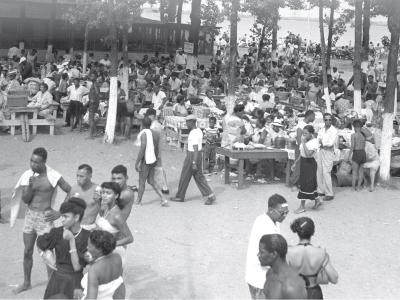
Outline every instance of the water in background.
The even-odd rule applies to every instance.
[[[287,32],[289,31],[295,34],[299,34],[304,38],[316,42],[320,41],[318,20],[312,19],[308,22],[307,18],[302,19],[281,19],[279,23],[278,39],[287,36]],[[370,39],[374,44],[381,43],[382,36],[386,35],[390,37],[389,31],[386,25],[375,24],[371,24],[370,33]],[[238,25],[238,38],[242,38],[245,34],[250,35],[250,29],[252,28],[254,21],[254,17],[247,15],[241,15]],[[338,41],[336,46],[348,45],[351,41],[351,45],[354,45],[354,28],[348,25],[348,29]],[[143,11],[142,16],[149,19],[159,20],[159,13],[156,11],[146,7]],[[221,26],[221,33],[225,31],[229,32],[230,22],[226,20],[217,26]],[[184,11],[182,15],[182,23],[190,23],[190,11]],[[326,34],[325,38],[327,38],[327,30]]]

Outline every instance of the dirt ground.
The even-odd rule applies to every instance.
[[[245,262],[248,238],[252,224],[256,217],[265,211],[267,198],[274,193],[280,193],[286,197],[292,212],[299,205],[295,193],[281,183],[249,186],[239,191],[232,185],[224,185],[222,173],[211,177],[210,183],[217,196],[217,204],[210,206],[204,206],[197,188],[192,181],[187,194],[187,201],[183,203],[171,203],[169,208],[161,208],[156,195],[148,186],[143,201],[143,206],[135,207],[128,221],[135,240],[128,248],[129,258],[125,270],[125,281],[127,285],[127,298],[209,299],[240,298],[249,298],[248,290],[244,280]],[[327,248],[333,263],[339,274],[339,284],[322,287],[326,298],[400,298],[400,288],[398,281],[400,267],[396,259],[400,245],[398,237],[400,233],[400,204],[397,190],[385,190],[379,187],[373,194],[365,190],[355,193],[348,188],[337,188],[335,200],[322,206],[319,210],[305,213],[316,221],[316,233],[313,243]],[[82,163],[89,163],[94,169],[94,181],[98,183],[110,179],[110,169],[117,164],[123,164],[129,167],[129,184],[137,184],[138,177],[133,168],[137,150],[132,141],[119,142],[115,145],[104,145],[100,139],[90,140],[86,138],[87,133],[67,133],[58,128],[55,137],[40,133],[29,143],[23,143],[20,136],[0,135],[0,188],[5,215],[12,188],[21,174],[29,167],[29,158],[34,147],[43,146],[49,151],[48,164],[60,172],[69,183],[74,184],[76,167]],[[0,248],[0,298],[42,298],[48,277],[36,251],[32,276],[33,289],[17,296],[12,294],[11,289],[23,280],[22,261],[23,250],[22,233],[23,220],[19,218],[15,227],[10,229],[8,225],[0,225],[2,244]],[[184,156],[183,151],[164,146],[163,159],[172,193],[176,192],[180,171]],[[290,232],[289,224],[297,216],[290,213],[280,228],[290,244],[296,243],[296,236]]]

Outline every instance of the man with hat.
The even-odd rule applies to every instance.
[[[183,69],[186,69],[187,59],[187,57],[182,48],[179,48],[175,58],[175,62],[176,66],[182,66]]]
[[[203,134],[201,130],[196,127],[196,115],[190,115],[186,117],[186,124],[190,132],[188,138],[188,142],[187,153],[182,169],[179,184],[178,190],[175,197],[170,199],[171,201],[184,202],[186,192],[189,184],[192,177],[193,176],[197,185],[206,201],[205,202],[206,205],[211,205],[216,199],[214,194],[207,182],[202,172],[202,166],[201,168],[202,161],[201,154],[199,153],[202,149]]]
[[[5,90],[6,94],[10,91],[8,90],[12,90],[20,88],[20,84],[18,80],[16,78],[18,73],[16,69],[12,69],[8,74],[9,82]]]

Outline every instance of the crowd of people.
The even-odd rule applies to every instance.
[[[135,141],[139,149],[134,169],[139,173],[137,205],[141,203],[147,180],[160,198],[162,206],[167,206],[169,190],[161,156],[163,123],[169,115],[183,118],[188,133],[187,150],[176,195],[171,201],[183,202],[190,181],[193,176],[207,206],[213,204],[216,198],[203,173],[212,173],[218,170],[215,149],[220,146],[236,149],[279,148],[293,152],[290,184],[298,190],[299,207],[293,212],[300,214],[307,210],[306,200],[314,201],[313,209],[317,209],[325,201],[334,200],[332,177],[337,183],[349,183],[357,191],[368,182],[370,191],[375,189],[375,175],[379,167],[378,153],[382,123],[382,100],[385,84],[383,62],[371,60],[363,75],[362,87],[363,103],[362,115],[352,111],[352,78],[346,82],[342,71],[335,67],[328,71],[328,86],[332,113],[328,113],[321,78],[322,65],[318,54],[305,52],[289,43],[280,47],[274,55],[264,51],[259,58],[257,49],[249,48],[249,52],[238,59],[236,66],[235,103],[229,103],[227,98],[229,51],[223,48],[217,50],[209,66],[199,65],[188,68],[188,58],[181,48],[173,55],[161,56],[157,53],[129,63],[129,90],[122,89],[124,63],[121,59],[118,64],[119,75],[117,117],[117,133],[130,140],[133,121],[140,120],[141,129]],[[86,164],[79,165],[77,172],[77,184],[71,187],[58,172],[48,167],[46,149],[36,148],[31,156],[31,169],[24,173],[17,186],[21,191],[21,200],[28,205],[23,232],[24,250],[24,283],[16,288],[17,293],[30,289],[33,251],[36,244],[49,268],[49,279],[44,298],[71,298],[78,292],[82,298],[115,298],[124,296],[123,267],[126,260],[126,247],[134,240],[127,223],[134,201],[135,189],[127,185],[127,168],[119,164],[111,172],[111,179],[98,185],[91,181],[92,167]],[[111,63],[108,53],[99,61],[90,52],[85,73],[80,55],[66,53],[60,56],[56,50],[47,55],[45,64],[38,63],[37,50],[27,52],[14,47],[9,52],[9,59],[1,67],[0,118],[8,119],[7,96],[10,90],[25,88],[29,91],[29,106],[39,108],[41,117],[51,118],[53,109],[67,108],[65,124],[73,129],[87,123],[91,137],[98,134],[96,126],[107,115],[110,87],[110,71]],[[315,230],[313,221],[307,217],[296,219],[290,227],[299,237],[299,245],[289,247],[280,233],[278,224],[284,220],[288,212],[286,200],[281,195],[272,195],[268,201],[268,211],[255,221],[250,238],[247,259],[246,278],[252,298],[323,298],[319,284],[336,283],[338,277],[325,250],[311,245],[310,240]],[[267,179],[278,180],[283,167],[280,161],[250,160],[245,161],[246,176],[263,182]],[[52,201],[57,186],[68,195],[58,211],[54,211]],[[208,123],[203,129],[198,126],[199,113],[207,112]],[[62,227],[53,227],[53,222],[61,219]],[[20,206],[15,200],[15,211]],[[203,167],[202,155],[206,163]]]

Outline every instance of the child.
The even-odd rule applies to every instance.
[[[357,119],[353,121],[353,127],[355,132],[351,136],[351,142],[350,157],[352,157],[352,186],[354,190],[360,189],[363,179],[363,165],[366,161],[366,155],[365,148],[366,138],[361,131],[363,124],[362,120]],[[358,178],[358,187],[356,187],[356,182]]]
[[[214,117],[210,117],[209,120],[209,127],[204,129],[204,135],[206,139],[206,141],[204,151],[204,160],[205,164],[204,169],[210,173],[214,172],[214,168],[216,160],[216,149],[218,146],[221,140],[220,133],[219,129],[215,127],[216,123],[216,118]]]

